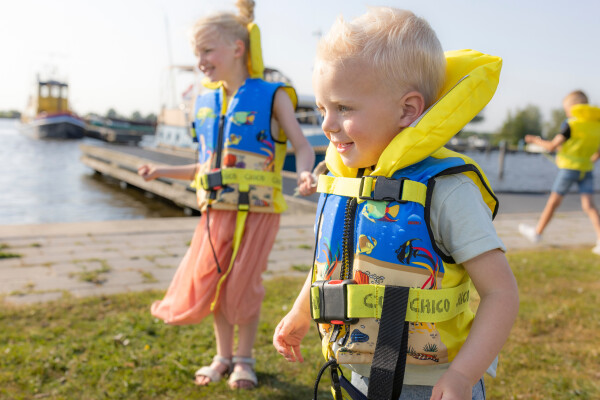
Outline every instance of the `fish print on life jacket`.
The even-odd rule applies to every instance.
[[[231,98],[224,100],[224,90],[220,88],[197,97],[195,108],[196,122],[196,132],[199,137],[199,161],[201,165],[199,176],[219,169],[234,168],[266,172],[281,173],[287,140],[283,132],[272,132],[271,123],[274,97],[277,90],[284,87],[283,83],[267,82],[261,79],[249,78],[245,82]],[[280,187],[256,184],[251,184],[249,190],[250,211],[261,212],[282,212],[286,207]],[[229,184],[225,187],[217,190],[216,197],[211,203],[211,207],[216,209],[237,210],[240,195],[237,184]],[[199,204],[202,210],[208,203],[207,192],[199,188],[197,191]],[[222,118],[220,114],[224,102],[228,106]],[[222,123],[222,132],[218,131]],[[285,87],[286,91],[292,88]]]

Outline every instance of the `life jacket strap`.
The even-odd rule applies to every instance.
[[[409,201],[418,203],[425,207],[426,201],[427,186],[420,182],[414,181],[404,178],[397,179],[380,176],[366,176],[359,178],[338,177],[326,175],[320,175],[317,188],[317,192],[357,198],[359,202],[367,200],[378,201],[393,201],[404,203]]]
[[[310,288],[311,314],[313,319],[323,321],[323,318],[330,318],[334,320],[345,321],[363,318],[382,318],[382,310],[385,299],[385,294],[389,286],[370,284],[353,284],[337,285],[326,293],[319,287],[324,287],[316,281]],[[469,309],[470,287],[470,279],[461,285],[451,288],[432,290],[413,288],[409,289],[408,305],[406,315],[406,321],[436,323],[449,320]],[[332,301],[333,305],[327,306],[328,302]]]
[[[368,400],[383,400],[398,399],[401,394],[406,364],[408,336],[408,324],[405,315],[408,308],[409,288],[397,286],[387,286],[384,297],[385,303],[382,313],[377,341],[373,357],[370,373],[368,392],[367,396]]]
[[[233,246],[233,251],[229,265],[227,269],[223,274],[219,281],[218,281],[215,293],[215,296],[211,305],[210,310],[214,311],[217,305],[222,285],[225,281],[230,273],[237,256],[245,230],[245,224],[248,214],[248,210],[237,210],[235,231],[234,231],[232,248]]]
[[[261,186],[266,186],[276,188],[281,188],[282,184],[282,178],[280,174],[274,172],[237,168],[226,168],[217,170],[204,174],[197,174],[195,183],[193,186],[197,188],[201,188],[205,190],[217,190],[222,187],[231,184],[241,184]]]

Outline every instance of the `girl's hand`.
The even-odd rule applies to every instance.
[[[302,362],[304,361],[300,351],[300,345],[301,341],[308,331],[311,324],[311,319],[306,320],[293,310],[292,310],[280,321],[275,330],[273,338],[273,344],[277,351],[288,361],[293,362],[297,361]]]
[[[317,183],[317,179],[315,175],[308,171],[304,171],[299,174],[297,182],[298,186],[296,192],[303,196],[308,196],[314,194],[316,191]]]
[[[158,178],[160,175],[157,167],[151,164],[144,164],[138,168],[138,175],[140,175],[145,181],[149,181]]]

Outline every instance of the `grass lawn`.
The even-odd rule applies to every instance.
[[[246,392],[231,392],[224,381],[205,388],[193,386],[193,372],[200,366],[209,364],[215,349],[211,318],[196,326],[168,326],[150,316],[148,306],[162,295],[159,291],[82,299],[65,298],[56,302],[23,307],[0,304],[0,399],[178,399],[199,398],[222,399],[311,399],[314,379],[322,360],[316,329],[311,330],[303,348],[305,364],[287,363],[273,349],[271,342],[274,327],[292,303],[302,283],[303,279],[274,279],[266,282],[267,290],[255,351],[260,388]],[[501,354],[498,379],[486,379],[488,399],[600,399],[600,320],[597,309],[600,304],[600,261],[586,249],[510,253],[509,259],[519,283],[521,298],[520,316],[509,340]],[[330,398],[326,377],[321,385],[320,399]]]

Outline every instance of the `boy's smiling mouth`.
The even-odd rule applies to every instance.
[[[337,142],[339,143],[334,142],[333,144],[335,145],[338,152],[339,153],[343,153],[349,150],[352,145],[353,147],[354,142],[347,142],[343,143]]]

